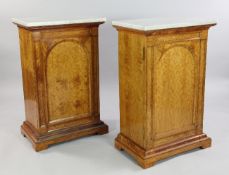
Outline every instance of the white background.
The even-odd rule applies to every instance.
[[[176,0],[171,1],[167,0],[143,0],[139,1],[129,0],[116,0],[112,1],[106,0],[67,0],[63,1],[53,0],[1,0],[0,3],[0,175],[27,175],[50,174],[61,175],[66,174],[70,175],[85,174],[155,174],[189,174],[202,175],[229,174],[229,66],[229,4],[228,0]],[[113,141],[119,130],[118,72],[117,55],[117,33],[111,25],[111,20],[145,18],[155,18],[157,17],[174,17],[214,19],[218,22],[217,26],[211,28],[209,32],[209,36],[207,62],[207,69],[204,130],[213,140],[213,144],[211,148],[203,150],[196,150],[167,159],[146,170],[141,169],[132,158],[125,153],[117,150],[113,147]],[[19,51],[18,35],[17,28],[11,22],[11,17],[39,17],[44,18],[51,17],[68,18],[73,19],[79,16],[107,17],[108,21],[100,27],[100,68],[101,118],[110,126],[110,133],[106,135],[89,137],[84,138],[60,144],[51,147],[47,150],[37,153],[33,150],[29,141],[21,136],[20,131],[20,126],[24,119],[24,108]]]

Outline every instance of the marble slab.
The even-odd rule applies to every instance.
[[[67,19],[68,20],[60,19],[54,19],[36,18],[12,18],[12,22],[18,25],[19,25],[27,27],[32,27],[47,26],[62,25],[77,24],[90,23],[105,22],[106,20],[106,18],[85,18]]]
[[[164,29],[178,28],[194,26],[207,25],[212,25],[216,24],[216,21],[212,20],[208,20],[190,19],[179,19],[161,18],[147,18],[149,19],[144,19],[128,20],[112,21],[112,25],[115,26],[127,28],[144,31],[148,31]]]

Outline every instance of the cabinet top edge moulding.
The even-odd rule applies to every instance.
[[[49,19],[35,18],[35,17],[33,18],[12,18],[12,22],[18,26],[29,29],[39,29],[46,28],[61,27],[78,26],[89,25],[93,25],[93,24],[97,25],[106,22],[106,18],[105,17],[91,18],[84,18],[66,19],[68,20],[62,19],[57,19],[53,18]]]
[[[177,18],[179,19],[167,18],[147,18],[143,19],[136,19],[128,20],[112,21],[112,24],[115,28],[120,29],[126,29],[141,32],[147,33],[155,31],[161,31],[169,29],[170,30],[179,28],[179,29],[183,28],[196,27],[208,27],[216,25],[216,21],[214,20],[207,20],[189,19],[185,19]]]

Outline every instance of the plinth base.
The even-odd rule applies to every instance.
[[[101,121],[99,123],[95,124],[87,125],[83,126],[79,126],[57,130],[49,132],[45,135],[39,136],[31,129],[30,125],[28,125],[25,121],[21,127],[21,131],[23,135],[29,139],[32,143],[33,146],[36,151],[40,151],[46,149],[51,145],[58,143],[67,141],[82,137],[84,136],[93,135],[99,134],[100,135],[108,133],[108,126]]]
[[[167,158],[171,156],[191,150],[197,148],[207,148],[211,146],[211,138],[207,137],[207,135],[205,134],[196,135],[194,136],[165,145],[148,150],[146,150],[141,147],[126,137],[121,134],[119,134],[115,140],[115,147],[120,150],[124,150],[136,159],[139,165],[143,168],[147,168],[152,166],[158,161]]]

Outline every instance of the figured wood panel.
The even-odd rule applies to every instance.
[[[178,42],[164,44],[153,47],[154,59],[153,81],[153,117],[154,139],[159,139],[168,137],[173,136],[170,140],[164,140],[164,142],[171,141],[176,139],[176,134],[180,134],[195,129],[197,112],[196,110],[197,106],[198,86],[199,58],[200,49],[199,40],[194,41]],[[183,137],[186,137],[185,133]]]
[[[120,117],[121,133],[129,138],[134,142],[143,147],[144,141],[144,117],[146,109],[145,102],[146,97],[145,86],[145,74],[144,69],[145,71],[144,48],[144,36],[132,33],[124,32],[119,32],[119,74],[120,92]]]
[[[49,54],[47,58],[47,79],[48,101],[49,119],[50,121],[64,118],[69,117],[86,114],[90,112],[90,107],[89,76],[89,59],[86,51],[78,42],[74,41],[63,41],[53,47]]]

